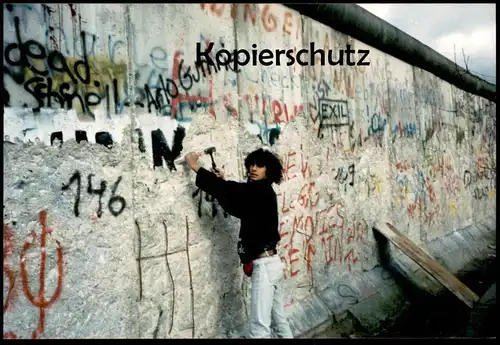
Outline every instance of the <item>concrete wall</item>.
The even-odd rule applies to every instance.
[[[238,336],[242,331],[248,314],[249,284],[238,264],[236,249],[239,221],[225,214],[218,204],[195,190],[194,174],[171,164],[177,153],[216,146],[215,162],[224,168],[228,179],[242,180],[244,155],[265,145],[282,156],[286,181],[276,188],[280,206],[281,258],[286,264],[286,308],[296,336],[327,320],[349,312],[386,317],[384,308],[371,302],[391,299],[391,278],[379,266],[372,227],[376,220],[386,219],[423,248],[460,229],[496,216],[495,104],[460,90],[431,75],[279,5],[150,4],[146,5],[76,4],[38,5],[4,5],[4,337],[128,337],[157,338]],[[215,49],[251,48],[252,44],[271,49],[309,47],[309,42],[326,49],[344,49],[347,42],[357,49],[370,49],[370,67],[245,66],[237,73],[224,67],[206,78],[194,66],[196,42],[215,43]]]

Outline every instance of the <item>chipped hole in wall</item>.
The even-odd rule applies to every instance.
[[[52,146],[56,140],[59,145],[62,145],[63,141],[63,133],[60,131],[56,132],[51,133],[50,140],[50,142],[51,146]]]
[[[96,143],[101,145],[105,146],[110,149],[113,147],[113,140],[111,134],[108,132],[97,132],[95,135],[95,139]]]
[[[88,142],[87,132],[82,130],[76,130],[75,133],[75,138],[77,143],[81,143],[79,142],[84,141]]]

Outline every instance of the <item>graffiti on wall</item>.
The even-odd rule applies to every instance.
[[[353,189],[355,182],[355,164],[353,163],[345,167],[339,167],[334,170],[334,179],[338,184],[338,189],[340,193],[340,191],[347,192],[348,188]]]
[[[386,117],[380,110],[378,104],[375,104],[374,108],[370,108],[368,104],[366,107],[366,115],[369,119],[369,123],[367,131],[367,138],[369,139],[371,138],[377,147],[383,147],[385,130],[388,122]]]
[[[250,23],[254,26],[260,26],[270,33],[274,32],[278,32],[289,35],[293,35],[298,38],[301,32],[301,19],[300,15],[295,15],[290,11],[284,11],[282,16],[278,16],[275,5],[267,4],[260,6],[256,4],[209,4],[201,3],[200,5],[201,9],[212,15],[220,17],[227,15],[230,15],[233,20],[240,20],[245,23]]]
[[[181,123],[191,121],[190,113],[185,114],[185,108],[193,112],[201,108],[207,109],[215,117],[215,105],[221,103],[232,117],[240,118],[240,110],[247,114],[251,125],[256,127],[256,134],[264,144],[274,145],[281,132],[280,124],[289,122],[303,111],[302,105],[288,103],[265,94],[241,94],[241,106],[233,103],[232,91],[223,93],[216,97],[213,92],[213,75],[225,70],[229,79],[223,81],[225,86],[227,81],[233,89],[236,85],[236,70],[232,70],[230,66],[188,63],[182,49],[172,51],[158,46],[150,48],[150,61],[137,61],[136,36],[131,41],[133,46],[131,50],[134,72],[132,94],[129,87],[124,57],[117,53],[126,49],[125,40],[108,37],[104,38],[87,31],[80,31],[78,38],[70,40],[72,36],[50,20],[52,9],[46,5],[47,14],[41,16],[37,6],[9,5],[7,9],[10,16],[9,21],[16,33],[6,38],[4,55],[4,93],[7,107],[30,109],[37,114],[43,109],[54,109],[75,110],[79,121],[98,121],[99,110],[104,110],[107,118],[123,121],[118,115],[124,113],[126,107],[134,106],[141,111],[159,116],[167,116]],[[264,82],[286,84],[295,87],[297,83],[293,76],[280,76],[275,72],[263,71],[261,78]],[[209,55],[213,56],[219,48],[225,48],[222,38],[214,40],[200,33],[200,42],[204,42],[206,46],[216,44]],[[36,23],[45,27],[48,36],[44,43],[31,36]],[[23,130],[29,131],[37,128],[37,121],[30,121]],[[96,51],[96,40],[104,44],[102,52]],[[35,21],[23,21],[32,12],[38,14],[29,18]],[[55,133],[60,132],[57,128],[45,129]],[[58,40],[54,40],[54,31],[58,36]],[[83,131],[80,127],[74,131]]]
[[[122,113],[125,107],[133,105],[163,116],[168,116],[184,120],[182,111],[186,105],[193,110],[203,106],[212,105],[211,86],[210,75],[219,72],[221,68],[199,65],[192,67],[186,63],[180,51],[174,51],[170,56],[162,47],[153,47],[151,51],[150,71],[145,71],[146,65],[136,66],[134,96],[128,95],[127,72],[125,63],[116,61],[115,52],[124,41],[113,42],[110,35],[108,39],[109,48],[107,54],[99,55],[94,52],[94,44],[97,39],[96,35],[85,31],[80,31],[81,57],[68,56],[69,49],[62,51],[56,47],[51,47],[28,36],[27,30],[21,30],[21,18],[14,14],[14,5],[7,8],[12,13],[15,41],[7,43],[4,52],[4,75],[22,88],[18,90],[11,90],[15,93],[25,93],[21,101],[15,103],[8,86],[4,85],[3,91],[7,106],[31,107],[37,113],[42,108],[76,109],[81,119],[95,119],[95,110],[102,106],[108,116]],[[209,96],[193,93],[193,87],[200,83],[209,84],[202,89],[209,89]],[[170,59],[171,75],[167,75],[167,59]],[[60,34],[63,40],[69,35],[59,28]],[[43,18],[41,24],[45,26],[47,21]],[[145,80],[144,84],[140,85],[140,80]],[[211,41],[204,38],[208,45]],[[66,42],[61,47],[70,45]],[[87,45],[92,42],[92,46]]]
[[[395,209],[402,209],[407,211],[408,218],[413,221],[420,222],[427,224],[431,224],[437,220],[441,211],[436,194],[434,184],[429,176],[416,166],[404,160],[395,163],[395,175],[394,179],[395,185],[393,197],[393,201]]]
[[[311,86],[312,92],[308,102],[309,116],[312,122],[314,131],[316,131],[319,139],[332,138],[334,148],[340,148],[345,151],[351,151],[351,138],[353,135],[353,120],[351,119],[350,110],[346,100],[332,98],[333,90],[329,84],[324,78]]]
[[[496,174],[493,174],[491,170],[479,170],[474,173],[469,170],[464,170],[463,181],[464,188],[472,193],[473,198],[478,200],[487,199],[494,199],[496,195]]]
[[[143,270],[144,261],[151,260],[164,259],[169,282],[171,283],[172,289],[172,298],[170,301],[170,319],[167,334],[170,335],[174,325],[176,313],[176,303],[175,299],[176,295],[176,282],[173,276],[169,261],[170,256],[178,254],[185,253],[187,262],[190,285],[191,297],[191,310],[190,310],[192,318],[192,336],[194,339],[195,333],[194,302],[194,296],[192,280],[191,262],[189,248],[189,226],[187,216],[186,218],[186,235],[185,248],[175,251],[169,252],[169,237],[167,224],[164,220],[162,223],[164,232],[165,246],[164,252],[157,254],[148,256],[144,256],[142,252],[143,248],[142,238],[143,240],[143,233],[140,226],[139,221],[135,221],[136,234],[137,236],[138,255],[136,259],[139,285],[139,293],[138,291],[139,301],[142,301],[145,294],[146,287],[144,283]],[[164,313],[163,306],[158,306],[160,310],[156,327],[152,338],[157,338],[162,316]]]
[[[369,229],[363,219],[347,219],[345,212],[345,203],[338,201],[328,202],[326,206],[321,201],[331,200],[330,196],[323,194],[312,179],[313,173],[312,167],[303,152],[288,152],[284,158],[284,169],[283,173],[285,184],[300,178],[304,183],[297,194],[284,190],[278,194],[278,198],[280,218],[280,227],[281,245],[283,249],[282,261],[286,264],[287,268],[284,274],[285,279],[306,279],[313,286],[313,261],[321,262],[321,266],[325,268],[334,265],[338,265],[352,271],[359,260],[358,251],[360,246],[364,244]],[[347,167],[341,167],[337,169],[336,179],[339,185],[354,185],[354,165],[352,164]]]
[[[12,230],[9,225],[4,224],[4,252],[3,257],[4,275],[7,279],[8,283],[8,290],[7,295],[4,301],[4,315],[12,310],[15,306],[18,295],[16,290],[21,288],[24,296],[33,306],[39,309],[38,322],[35,329],[31,335],[32,340],[39,338],[44,335],[45,329],[46,313],[49,308],[59,300],[63,286],[64,272],[63,249],[59,241],[53,237],[54,230],[48,226],[47,217],[47,212],[44,210],[39,212],[39,222],[41,226],[41,232],[39,238],[34,230],[31,232],[27,241],[25,241],[20,253],[20,266],[19,271],[16,271],[9,262],[10,257],[15,254],[14,243],[14,236]],[[53,292],[47,291],[46,280],[48,251],[46,250],[49,238],[55,242],[56,250],[56,267],[57,281]],[[34,279],[29,274],[34,271],[28,269],[28,265],[32,256],[28,253],[33,252],[37,241],[39,242],[39,249],[41,253],[39,266],[38,293],[34,293],[30,284]],[[4,331],[4,339],[9,338],[20,338],[14,331]]]
[[[358,81],[358,70],[307,68],[302,79],[291,70],[263,69],[257,74],[233,68],[231,64],[195,64],[183,50],[184,33],[168,46],[154,45],[143,46],[135,23],[130,23],[132,37],[125,38],[106,33],[102,38],[90,28],[81,29],[82,19],[73,4],[63,5],[72,17],[73,31],[57,19],[51,6],[5,5],[5,25],[10,29],[4,44],[4,72],[3,97],[6,109],[33,113],[33,121],[23,121],[22,138],[28,138],[30,132],[42,132],[38,120],[51,117],[60,109],[66,110],[65,126],[51,122],[44,128],[51,145],[74,139],[78,142],[91,141],[111,149],[120,139],[119,126],[132,106],[137,113],[140,125],[133,129],[140,153],[151,151],[153,169],[166,166],[171,172],[177,171],[173,161],[181,155],[189,123],[197,110],[205,110],[214,117],[226,116],[245,123],[263,144],[273,146],[282,136],[287,124],[305,113],[312,126],[310,137],[338,150],[352,151],[370,143],[384,149],[384,139],[389,138],[404,145],[412,140],[438,138],[444,148],[455,139],[456,147],[466,150],[469,146],[469,128],[475,141],[484,136],[489,143],[474,153],[473,164],[467,170],[457,169],[453,161],[454,155],[437,153],[427,148],[423,166],[397,161],[392,176],[393,212],[403,214],[413,223],[432,224],[443,217],[441,201],[446,199],[450,213],[457,216],[460,211],[456,201],[464,188],[476,200],[494,200],[496,191],[496,163],[490,152],[495,126],[484,127],[480,122],[459,127],[443,125],[439,114],[425,119],[423,127],[406,115],[414,113],[415,106],[435,108],[441,103],[439,91],[431,85],[420,86],[414,93],[409,83],[391,79],[391,73],[382,62],[373,63],[373,80]],[[299,286],[304,281],[314,287],[314,276],[332,269],[351,272],[359,268],[370,227],[361,213],[351,217],[348,200],[363,188],[377,200],[382,190],[382,177],[375,173],[364,174],[351,158],[335,163],[333,169],[322,173],[328,175],[328,186],[338,186],[332,191],[319,183],[309,156],[314,153],[300,150],[285,153],[283,163],[284,183],[278,192],[282,259],[286,266],[284,276],[290,286]],[[31,234],[21,250],[21,265],[17,271],[11,259],[15,254],[12,227],[4,224],[4,275],[7,293],[4,299],[4,315],[16,309],[19,298],[25,298],[38,310],[38,320],[31,337],[43,337],[49,308],[60,299],[64,274],[62,246],[55,241],[57,284],[51,292],[46,279],[48,252],[40,261],[39,293],[33,287],[31,254],[39,241],[41,250],[48,245],[54,230],[47,226],[46,213],[40,213],[41,235]],[[271,34],[297,40],[302,39],[301,16],[276,5],[230,4],[201,4],[195,8],[216,20],[228,16],[265,36]],[[100,218],[111,213],[111,220],[127,211],[122,176],[109,180],[76,171],[62,183],[61,192],[70,201],[73,214],[81,218],[86,202],[96,203],[92,213]],[[186,219],[186,250],[172,252],[168,251],[168,234],[165,223],[165,251],[155,255],[144,256],[142,252],[140,221],[135,222],[139,242],[138,267],[140,300],[148,289],[143,274],[144,260],[165,259],[173,290],[168,335],[172,331],[176,315],[175,286],[168,260],[174,253],[186,254],[190,281],[191,303],[194,303],[189,244],[189,227]],[[216,199],[198,189],[190,195],[199,217],[228,217]],[[334,284],[338,295],[349,305],[357,303],[362,297],[351,285],[338,282]],[[199,32],[199,41],[208,47],[213,45],[212,54],[229,45],[223,38]],[[329,32],[315,35],[323,40],[325,51],[336,41]],[[237,80],[241,76],[250,86],[247,90],[237,91]],[[19,330],[5,329],[4,338],[18,338]],[[290,96],[296,89],[308,95],[305,101]],[[162,315],[167,315],[162,305],[154,337],[158,335]],[[191,305],[193,337],[195,334],[194,309]],[[164,128],[165,119],[172,120],[173,128]],[[318,158],[321,164],[329,160],[327,148],[327,156]],[[284,95],[276,96],[275,89],[283,90]],[[127,69],[126,56],[132,62]],[[82,123],[95,124],[90,129]],[[264,90],[256,93],[253,87]]]
[[[411,122],[398,121],[396,125],[394,126],[393,131],[393,141],[398,138],[414,138],[418,136],[417,131],[417,127],[415,123]]]
[[[318,99],[319,107],[319,125],[318,136],[323,139],[324,135],[324,131],[328,128],[333,130],[334,128],[338,130],[339,127],[346,127],[346,125],[348,129],[349,123],[348,106],[347,101],[332,100],[326,99]]]
[[[116,193],[122,178],[120,175],[111,187],[110,194],[107,204],[107,208],[111,214],[115,217],[119,216],[123,212],[126,207],[126,203],[125,198]],[[68,183],[62,185],[62,191],[71,190],[72,185],[75,184],[74,193],[73,212],[76,218],[80,216],[80,205],[82,190],[82,177],[80,171],[76,170],[71,176]],[[96,211],[97,217],[101,218],[103,211],[103,197],[106,191],[108,182],[104,180],[101,181],[97,188],[94,187],[93,182],[94,174],[87,174],[87,192],[90,196],[97,195],[98,197],[98,207]]]

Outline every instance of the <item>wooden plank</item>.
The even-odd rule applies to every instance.
[[[381,223],[381,222],[376,225],[375,229],[383,235],[398,248],[402,250],[403,252],[420,266],[440,283],[468,306],[473,309],[474,303],[478,301],[479,297],[452,274],[448,271],[433,258],[427,254],[411,241],[403,235],[393,226],[389,223]]]

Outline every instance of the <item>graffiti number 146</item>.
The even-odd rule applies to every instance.
[[[122,213],[126,206],[126,202],[123,196],[116,195],[117,188],[122,179],[121,175],[111,188],[111,195],[108,201],[108,208],[111,214],[116,217]],[[72,184],[76,183],[76,191],[73,211],[75,216],[79,217],[80,212],[79,209],[81,194],[81,172],[77,171],[71,176],[68,184],[63,184],[62,189],[64,191],[69,190]],[[106,190],[107,182],[103,180],[100,183],[99,188],[94,189],[92,179],[95,175],[90,173],[87,177],[88,182],[87,187],[87,193],[91,195],[98,195],[98,204],[97,215],[100,219],[103,213],[102,208],[102,199]]]

